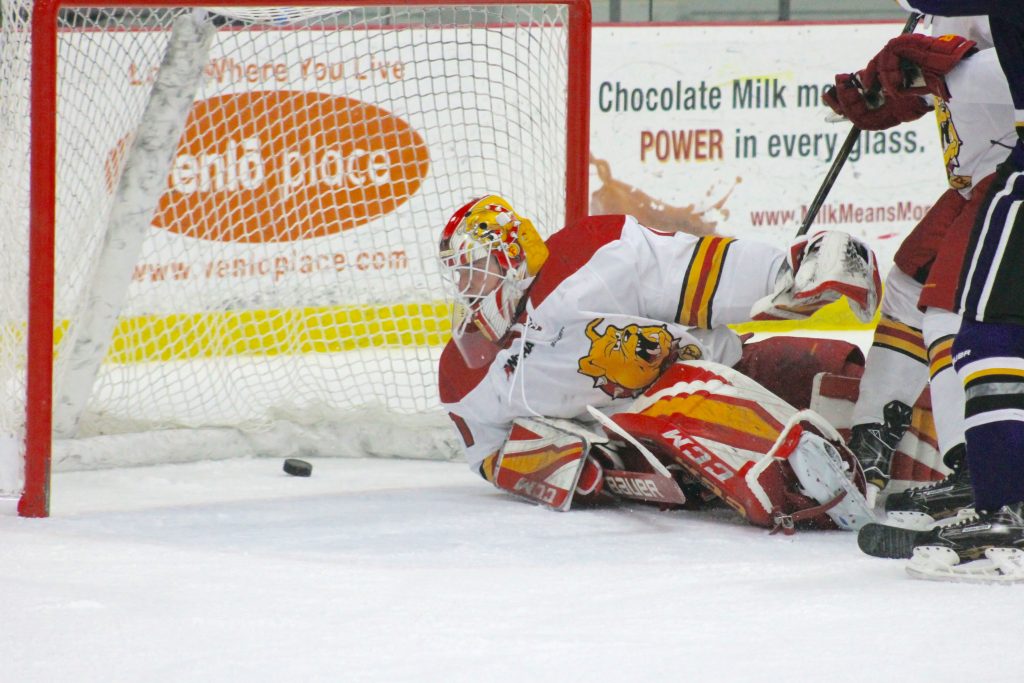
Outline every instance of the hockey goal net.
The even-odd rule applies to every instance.
[[[436,402],[435,367],[449,324],[436,258],[436,237],[451,211],[472,196],[496,190],[524,208],[549,233],[585,211],[590,2],[362,3],[226,6],[2,0],[0,43],[0,279],[0,375],[0,496],[25,516],[48,515],[50,468],[103,467],[250,455],[379,455],[450,458],[458,452]]]

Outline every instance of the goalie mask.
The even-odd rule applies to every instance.
[[[514,322],[520,301],[530,282],[547,258],[548,250],[531,222],[517,214],[506,200],[496,194],[473,199],[454,213],[443,230],[439,247],[442,270],[453,296],[452,336],[469,365],[475,368],[489,361],[488,354],[480,351],[480,336],[492,349],[502,342]]]

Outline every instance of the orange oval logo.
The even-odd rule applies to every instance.
[[[416,193],[429,168],[429,154],[423,138],[401,119],[381,108],[348,98],[309,92],[261,91],[220,96],[198,102],[192,108],[169,178],[169,188],[160,201],[153,225],[187,237],[230,242],[284,242],[321,237],[363,225],[394,210]]]

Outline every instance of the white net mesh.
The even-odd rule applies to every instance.
[[[434,368],[449,325],[436,258],[436,239],[450,212],[473,196],[498,191],[532,217],[545,234],[561,227],[565,213],[568,12],[560,4],[420,7],[210,8],[205,20],[216,27],[179,144],[173,145],[139,240],[113,226],[115,206],[145,207],[145,183],[124,172],[146,108],[171,109],[152,91],[176,16],[204,16],[191,8],[163,9],[125,8],[61,10],[58,36],[55,405],[55,465],[182,459],[254,452],[385,453],[426,458],[455,455],[437,405]],[[0,371],[6,395],[0,411],[0,438],[19,445],[24,436],[28,260],[30,3],[4,0],[0,69],[0,171],[0,264],[4,284],[0,302]],[[0,492],[18,490],[21,454],[0,454]],[[179,428],[199,437],[198,456],[167,434]],[[223,446],[208,430],[229,430],[245,446]],[[110,316],[108,339],[80,321]],[[150,433],[143,446],[124,446],[124,433]],[[436,436],[403,438],[415,424]],[[119,445],[101,456],[95,444],[104,438]]]

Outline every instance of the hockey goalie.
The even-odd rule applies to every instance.
[[[574,503],[626,499],[687,508],[726,503],[754,524],[788,532],[799,527],[856,529],[872,519],[862,470],[837,431],[808,408],[812,377],[821,371],[844,374],[864,362],[858,349],[843,342],[815,339],[774,339],[746,345],[727,325],[757,318],[799,318],[844,297],[859,318],[869,320],[877,309],[879,278],[872,251],[862,243],[837,230],[799,239],[787,253],[759,242],[653,231],[628,216],[594,216],[542,240],[531,222],[498,195],[476,198],[455,212],[441,233],[441,266],[454,296],[452,339],[442,353],[439,371],[440,398],[460,435],[470,467],[500,489],[559,510],[568,510]]]

